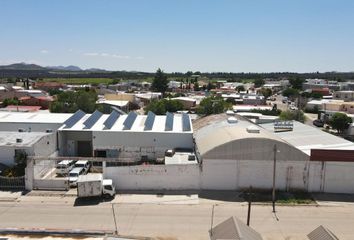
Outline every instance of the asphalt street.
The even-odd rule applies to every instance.
[[[214,226],[234,214],[246,223],[247,204],[242,202],[232,202],[203,200],[196,204],[176,204],[136,203],[90,202],[77,202],[74,197],[40,197],[22,196],[16,200],[0,201],[0,228],[42,229],[61,230],[84,230],[113,232],[117,229],[120,235],[153,237],[157,239],[209,239],[208,231],[210,231],[212,210],[214,204]],[[251,215],[251,226],[263,235],[265,240],[305,240],[308,233],[321,224],[329,228],[342,240],[354,240],[354,205],[350,203],[336,203],[319,206],[279,206],[275,216],[272,212],[271,206],[253,205]]]

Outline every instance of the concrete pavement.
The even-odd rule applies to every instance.
[[[110,202],[87,201],[79,202],[73,197],[57,196],[50,197],[36,196],[21,196],[17,200],[0,202],[0,228],[36,229],[41,228],[56,230],[83,230],[115,232],[115,217],[119,234],[130,236],[140,236],[153,237],[159,239],[209,239],[208,232],[211,225],[211,213],[214,204],[214,226],[234,214],[246,222],[247,206],[244,202],[223,201],[219,199],[199,199],[198,203],[189,204],[184,196],[170,196],[166,199],[185,200],[184,204],[165,204],[161,202],[147,201],[155,198],[147,196],[145,203],[138,203],[143,197],[132,194],[131,203],[127,194],[124,201],[118,199],[122,197],[118,196],[114,201]],[[352,226],[354,222],[354,205],[350,203],[337,203],[333,205],[324,205],[319,207],[311,206],[278,206],[276,216],[272,213],[271,206],[253,205],[251,215],[251,226],[261,233],[265,240],[305,240],[308,233],[321,224],[329,228],[342,240],[354,240],[354,230]],[[115,215],[113,215],[113,206]]]

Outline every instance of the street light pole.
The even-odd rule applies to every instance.
[[[273,148],[274,154],[273,171],[273,182],[272,195],[272,199],[273,213],[275,213],[275,188],[276,172],[276,156],[277,148],[276,143]]]

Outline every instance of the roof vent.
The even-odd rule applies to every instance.
[[[22,140],[24,139],[18,138],[16,139],[16,143],[22,143],[24,141]]]
[[[227,110],[226,113],[226,115],[234,116],[235,115],[234,111],[230,110]]]
[[[230,117],[227,119],[228,123],[233,124],[231,123],[236,123],[239,121],[234,117]]]
[[[260,129],[258,127],[251,125],[249,126],[248,126],[246,130],[247,130],[248,133],[260,133]]]

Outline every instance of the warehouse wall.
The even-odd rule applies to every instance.
[[[203,159],[203,166],[201,176],[201,189],[224,190],[238,190],[248,188],[251,186],[257,189],[272,189],[273,173],[273,161],[253,160],[229,160],[207,159]],[[276,188],[282,190],[307,190],[307,183],[306,179],[307,173],[306,162],[277,160],[276,173]]]
[[[125,167],[105,167],[103,173],[105,178],[109,178],[112,179],[117,190],[186,190],[199,189],[200,187],[199,181],[200,177],[199,165],[195,164],[190,164],[186,165],[144,165]]]
[[[193,137],[192,133],[160,132],[133,132],[129,131],[125,132],[115,132],[109,131],[105,132],[99,131],[101,132],[93,132],[93,148],[102,148],[112,146],[137,147],[147,147],[172,148],[193,148]]]
[[[309,191],[314,192],[342,193],[354,193],[354,162],[310,162],[309,181]]]

